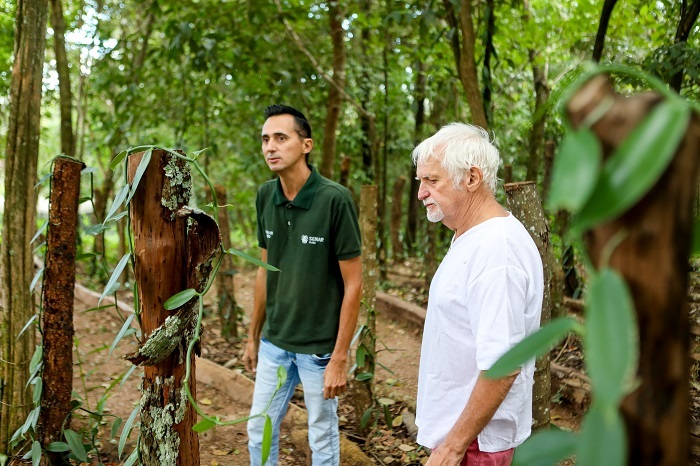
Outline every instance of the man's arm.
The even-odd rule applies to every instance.
[[[344,284],[344,295],[340,312],[339,328],[335,346],[328,365],[324,373],[324,397],[328,399],[333,398],[345,392],[347,383],[346,368],[349,347],[354,333],[359,311],[362,286],[362,273],[361,256],[350,259],[338,261]]]
[[[466,406],[453,427],[449,432],[444,442],[433,451],[426,466],[459,466],[469,446],[490,421],[510,390],[518,374],[517,373],[498,379],[490,379],[485,377],[482,371]]]
[[[251,318],[249,333],[243,357],[243,361],[246,369],[251,372],[256,372],[258,352],[262,329],[266,316],[266,269],[259,267],[257,272],[255,284],[253,312]],[[261,261],[267,263],[267,249],[261,249]]]

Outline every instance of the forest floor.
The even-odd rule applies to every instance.
[[[404,415],[408,420],[414,412],[421,336],[421,330],[410,323],[393,321],[379,315],[377,321],[378,364],[375,376],[375,395],[391,408],[391,427],[381,418],[367,441],[356,434],[354,409],[347,395],[340,397],[339,408],[341,430],[346,437],[359,445],[372,462],[379,465],[420,465],[427,461],[427,452],[413,440],[406,427],[410,422],[402,422]],[[94,409],[98,400],[111,385],[115,385],[105,405],[105,412],[126,421],[140,400],[140,371],[135,371],[121,386],[121,379],[131,365],[122,357],[135,349],[135,339],[123,339],[111,353],[109,349],[123,323],[114,311],[85,311],[89,306],[80,307],[76,301],[75,322],[76,339],[74,391],[86,400],[87,406]],[[249,465],[245,422],[234,426],[217,427],[200,435],[200,465]],[[240,341],[228,341],[221,337],[214,307],[210,305],[202,337],[202,357],[251,378],[251,374],[246,374],[241,363],[243,348]],[[235,401],[241,397],[198,381],[197,390],[198,402],[207,414],[227,420],[239,419],[248,415],[249,405]],[[384,291],[422,305],[421,279],[413,273],[411,264],[400,264],[394,267]],[[552,422],[564,429],[577,430],[586,404],[585,396],[573,403],[567,397],[556,394],[551,413]],[[286,466],[307,464],[308,457],[298,432],[283,430],[280,447],[280,465]],[[108,464],[122,464],[135,445],[138,429],[132,432],[121,459],[117,458],[117,440],[109,438],[111,420],[107,420],[101,433],[101,462]],[[248,268],[235,276],[236,300],[246,313],[251,312],[255,270]],[[568,341],[555,350],[558,360],[580,365],[580,349],[575,341]],[[299,388],[292,402],[303,406],[303,399]],[[244,318],[238,334],[245,338],[247,317]]]

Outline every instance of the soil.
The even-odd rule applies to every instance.
[[[346,437],[359,445],[376,465],[419,465],[427,461],[427,452],[415,443],[409,432],[412,425],[410,420],[415,409],[421,330],[408,323],[389,320],[380,315],[377,319],[377,338],[378,364],[375,376],[375,394],[389,407],[391,428],[383,416],[377,423],[368,441],[357,435],[356,418],[347,395],[340,398],[339,409],[341,429]],[[135,338],[123,339],[110,354],[110,348],[123,323],[114,309],[87,312],[76,300],[75,323],[76,336],[74,389],[85,401],[86,407],[93,410],[110,385],[114,385],[105,404],[105,414],[120,418],[125,422],[140,400],[140,371],[136,370],[122,384],[121,379],[131,366],[122,357],[135,349]],[[217,427],[200,435],[200,465],[249,465],[245,422],[233,426]],[[228,341],[221,337],[214,306],[209,302],[202,338],[202,357],[252,378],[241,366],[242,349],[241,340]],[[248,415],[249,406],[238,402],[227,393],[198,381],[196,398],[206,413],[228,420],[239,419]],[[117,457],[118,439],[108,438],[113,420],[105,417],[99,436],[101,459],[94,458],[92,462],[123,463],[135,446],[138,429],[132,431],[121,458]],[[420,279],[397,266],[398,273],[390,275],[386,292],[421,304],[424,294],[420,289]],[[280,466],[308,464],[304,441],[283,428],[280,447]],[[552,422],[565,429],[578,430],[583,406],[570,403],[562,397],[552,407]],[[250,312],[252,304],[254,269],[245,269],[235,277],[236,301],[246,312]],[[564,345],[556,351],[562,359],[575,358],[580,349],[573,345]],[[247,315],[238,327],[240,336],[245,338]],[[292,402],[303,405],[301,393]],[[123,296],[124,302],[132,302],[128,296]]]

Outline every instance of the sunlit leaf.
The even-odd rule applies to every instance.
[[[264,465],[269,457],[272,441],[272,422],[270,416],[264,413],[264,426],[262,442],[262,459],[261,463]]]
[[[624,423],[617,406],[607,406],[603,404],[594,402],[585,416],[582,424],[580,438],[576,449],[577,457],[576,466],[621,466],[626,465],[627,445]]]
[[[593,191],[600,171],[602,153],[599,141],[590,129],[583,128],[576,131],[572,131],[566,134],[559,147],[558,153],[554,160],[552,172],[552,178],[548,201],[548,208],[552,210],[561,209],[567,209],[571,211],[576,211],[582,207]]]
[[[109,168],[114,171],[119,164],[120,163],[124,160],[128,153],[129,152],[125,150],[120,152],[112,159],[112,160],[109,165]]]
[[[135,172],[133,180],[130,189],[129,194],[125,202],[128,205],[130,201],[133,197],[138,187],[139,183],[149,164],[152,156],[152,149],[148,149],[150,150],[145,151]]]
[[[32,444],[31,453],[32,462],[32,466],[39,466],[41,462],[42,451],[40,442],[35,440]]]
[[[121,417],[117,417],[113,423],[110,430],[110,438],[114,438],[117,434],[119,429],[123,421]]]
[[[104,225],[109,222],[117,211],[123,204],[128,194],[129,189],[129,185],[123,185],[117,193],[112,204],[108,213],[103,222]]]
[[[137,405],[132,412],[123,427],[120,437],[118,448],[118,456],[121,458],[122,453],[127,440],[131,432],[135,418],[139,414],[140,410],[140,405]]]
[[[667,99],[655,107],[635,128],[615,151],[605,164],[592,195],[575,218],[574,225],[578,232],[604,222],[625,211],[640,199],[658,180],[669,164],[678,146],[686,131],[691,112],[691,108],[680,99]]]
[[[212,428],[216,426],[215,422],[208,419],[203,419],[192,427],[192,430],[196,432],[201,433],[211,429]]]
[[[132,466],[135,464],[139,457],[139,452],[138,448],[135,448],[130,455],[124,464],[124,466]]]
[[[66,452],[70,451],[70,447],[67,443],[63,442],[52,442],[45,447],[46,450],[50,452],[58,452],[56,453]]]
[[[18,334],[17,337],[18,338],[24,333],[26,329],[30,327],[31,325],[39,316],[38,314],[34,314],[29,320]]]
[[[41,345],[37,345],[35,349],[35,351],[31,359],[29,368],[30,372],[34,372],[37,368],[40,363],[41,363],[43,355],[43,346]]]
[[[45,174],[34,186],[35,191],[38,187],[39,187],[45,184],[46,181],[50,179],[51,175],[51,173],[47,173],[49,174]]]
[[[585,320],[586,334],[584,340],[587,368],[596,397],[612,404],[617,404],[630,386],[635,373],[638,359],[638,336],[633,301],[624,279],[614,270],[607,268],[592,277],[586,301],[586,316]]]
[[[87,462],[87,455],[84,447],[82,442],[82,438],[79,434],[72,430],[69,429],[64,431],[64,435],[70,448],[71,453],[77,458],[81,461],[85,463]]]
[[[35,243],[33,242],[41,236],[41,234],[45,232],[48,226],[48,221],[44,222],[42,225],[35,234],[33,238],[31,239],[30,244]]]
[[[40,402],[43,389],[43,382],[41,378],[37,378],[37,379],[34,385],[33,392],[33,402],[35,405],[39,403]]]
[[[260,267],[262,267],[270,271],[280,272],[280,269],[259,260],[247,254],[232,248],[231,248],[226,251],[226,253],[234,255],[242,258]]]
[[[109,353],[111,354],[114,349],[117,345],[124,337],[129,329],[130,329],[131,323],[135,316],[133,313],[128,316],[123,325],[112,344],[110,348]]]
[[[39,280],[43,275],[45,269],[43,267],[39,269],[38,269],[30,285],[30,292],[33,292]]]
[[[277,378],[278,378],[276,390],[279,390],[285,382],[287,378],[287,372],[285,368],[281,365],[277,367]]]
[[[173,310],[178,308],[190,301],[193,297],[198,295],[197,291],[192,288],[188,288],[190,289],[183,290],[172,296],[164,303],[164,308],[167,310]]]
[[[101,303],[102,299],[109,294],[113,293],[113,289],[119,277],[128,263],[131,253],[126,253],[120,260],[112,274],[103,292],[98,301],[98,305],[102,304]]]
[[[535,433],[520,446],[516,448],[512,466],[551,466],[559,463],[564,459],[574,454],[578,438],[576,434],[555,428],[546,430],[542,430]]]
[[[574,319],[566,317],[555,319],[545,325],[536,332],[524,339],[513,347],[507,352],[487,371],[485,375],[490,378],[498,378],[503,377],[512,373],[532,358],[539,356],[547,352],[570,332],[577,330],[582,326]]]

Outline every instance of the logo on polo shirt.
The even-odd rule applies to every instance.
[[[265,234],[267,239],[269,239],[273,236],[274,232],[270,230],[265,230]]]
[[[326,238],[320,237],[304,235],[303,235],[302,234],[301,239],[302,244],[319,244],[324,242]]]

